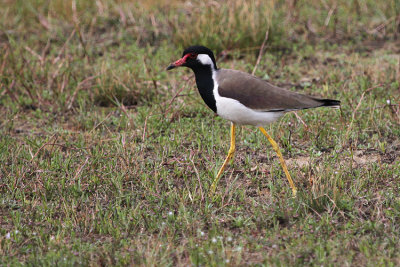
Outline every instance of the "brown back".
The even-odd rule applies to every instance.
[[[225,69],[219,69],[216,74],[216,78],[219,86],[218,89],[220,96],[235,99],[247,107],[262,111],[286,111],[304,109],[318,107],[322,105],[321,101],[315,98],[287,90],[273,85],[265,81],[247,73],[235,70]]]

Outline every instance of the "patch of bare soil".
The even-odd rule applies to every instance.
[[[359,151],[355,151],[353,155],[353,164],[357,165],[355,166],[360,166],[381,161],[381,156],[377,153],[366,153],[366,152],[362,150],[357,150]]]
[[[301,168],[303,168],[303,167],[311,164],[310,157],[308,156],[299,156],[299,157],[287,159],[286,162],[288,166],[297,166]]]
[[[395,162],[400,159],[400,151],[396,151],[399,153],[394,153],[392,152],[383,154],[375,151],[358,150],[353,153],[352,162],[353,160],[353,167],[356,167],[365,165],[378,162],[382,162],[386,163],[391,164]],[[313,164],[309,156],[298,156],[300,157],[286,159],[287,166],[296,166],[301,168]],[[344,156],[343,160],[349,160],[350,158]]]

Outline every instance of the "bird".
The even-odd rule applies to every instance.
[[[168,66],[167,71],[179,67],[185,67],[189,68],[194,72],[196,84],[199,92],[206,105],[215,113],[219,116],[231,122],[230,133],[231,137],[230,142],[230,147],[226,158],[218,172],[210,187],[210,195],[214,194],[218,183],[225,169],[229,162],[233,157],[236,147],[235,135],[236,131],[236,125],[247,125],[256,126],[268,140],[272,146],[278,157],[283,170],[291,188],[293,195],[296,196],[297,189],[291,177],[284,159],[277,144],[263,127],[277,120],[287,112],[313,108],[323,107],[340,108],[340,100],[324,99],[318,98],[302,94],[276,86],[262,79],[245,72],[230,69],[218,68],[216,62],[213,52],[209,48],[199,45],[195,45],[187,48],[183,51],[182,57]]]

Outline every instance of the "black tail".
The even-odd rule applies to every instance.
[[[320,107],[326,106],[327,107],[338,108],[340,107],[340,103],[342,103],[338,100],[326,99],[317,99],[320,103],[321,101],[321,105]]]

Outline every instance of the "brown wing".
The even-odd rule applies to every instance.
[[[311,97],[287,90],[273,85],[267,82],[247,73],[235,70],[225,69],[219,69],[216,76],[219,87],[218,88],[219,96],[231,98],[237,100],[244,105],[250,108],[263,111],[285,111],[312,108],[322,106],[324,106],[324,100]]]

